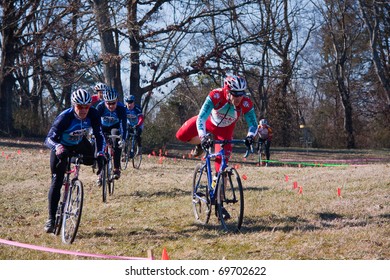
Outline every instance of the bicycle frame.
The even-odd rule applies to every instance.
[[[206,155],[203,157],[205,160],[205,166],[207,169],[207,175],[209,192],[211,201],[215,201],[215,193],[217,193],[218,188],[220,184],[219,183],[221,176],[223,172],[228,166],[225,153],[224,146],[224,145],[228,144],[232,144],[245,143],[245,140],[231,139],[233,140],[214,140],[213,143],[216,144],[220,144],[221,146],[221,150],[216,153],[211,153],[210,150],[206,151]],[[211,169],[211,159],[214,158],[218,157],[219,156],[221,157],[221,161],[220,168],[217,172],[217,177],[216,186],[214,189],[212,186],[213,177]],[[245,158],[247,155],[246,153]]]

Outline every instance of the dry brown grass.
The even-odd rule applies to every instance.
[[[300,168],[296,165],[262,168],[255,166],[253,157],[243,163],[237,154],[231,164],[236,165],[241,176],[245,174],[248,180],[243,180],[245,201],[245,216],[241,234],[224,234],[220,231],[216,218],[212,217],[210,225],[202,226],[195,223],[191,208],[190,193],[193,169],[197,161],[184,159],[179,152],[176,157],[166,157],[161,164],[159,157],[145,156],[140,170],[126,169],[117,183],[115,193],[106,204],[102,203],[100,189],[94,185],[95,177],[89,167],[82,167],[81,178],[85,185],[85,202],[81,224],[75,243],[69,246],[61,243],[60,238],[43,233],[43,225],[47,217],[47,194],[49,183],[49,151],[38,143],[21,142],[17,145],[0,138],[0,238],[36,245],[83,252],[113,255],[147,257],[147,249],[152,249],[156,258],[160,259],[162,248],[166,248],[171,259],[270,259],[274,260],[309,259],[390,259],[390,166],[389,162],[331,167],[308,167]],[[73,256],[42,252],[0,244],[0,259],[79,259]],[[288,159],[298,161],[322,157],[330,160],[330,155],[325,153],[285,152],[275,150],[274,158],[278,160]],[[389,152],[368,151],[360,154],[361,158],[390,158]],[[292,181],[297,181],[302,188],[302,195],[292,188]],[[337,159],[356,158],[349,154],[337,153]],[[338,197],[337,190],[340,186],[342,197]],[[285,174],[289,174],[289,182],[285,181]]]

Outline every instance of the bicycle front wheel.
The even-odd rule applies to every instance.
[[[81,219],[83,203],[83,185],[81,181],[77,179],[73,179],[71,183],[66,203],[64,215],[63,219],[62,232],[62,242],[69,244],[73,243],[77,233]]]
[[[238,173],[234,167],[228,167],[223,173],[220,179],[220,183],[218,187],[217,200],[218,217],[224,230],[228,232],[239,232],[243,221],[244,209],[244,199],[242,183]]]
[[[195,217],[196,221],[202,224],[207,224],[210,218],[211,210],[211,203],[209,194],[207,174],[207,167],[200,163],[195,167],[193,179],[192,198],[192,202],[193,210]]]
[[[113,159],[114,158],[110,157],[107,162],[107,175],[106,173],[107,179],[107,186],[106,193],[108,188],[108,190],[109,195],[112,195],[114,191],[114,186],[113,169]]]
[[[142,159],[142,155],[141,146],[140,148],[137,144],[136,147],[133,158],[132,157],[132,162],[133,166],[135,169],[139,169],[141,164]]]

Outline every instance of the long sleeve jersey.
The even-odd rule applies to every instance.
[[[219,127],[233,127],[242,113],[248,125],[248,131],[247,136],[255,136],[257,131],[257,122],[255,113],[252,102],[248,96],[244,96],[240,104],[236,107],[227,100],[227,93],[225,93],[223,89],[215,89],[209,93],[209,94],[201,108],[197,121],[197,128],[199,137],[203,137],[206,133],[206,121],[209,119],[214,126]]]
[[[127,127],[126,123],[127,121],[126,109],[123,103],[118,102],[116,109],[112,112],[106,107],[104,102],[101,102],[96,108],[101,118],[101,122],[103,129],[103,130],[115,128],[121,129],[120,130],[122,137],[122,139],[126,139]]]
[[[45,140],[45,144],[49,149],[55,150],[56,146],[60,144],[67,146],[74,146],[80,143],[83,137],[86,136],[92,130],[93,135],[95,136],[97,147],[97,152],[100,152],[104,150],[105,143],[101,128],[101,122],[100,117],[96,109],[92,107],[89,110],[87,116],[84,120],[79,119],[75,113],[74,108],[72,107],[65,110],[57,116],[51,127]]]

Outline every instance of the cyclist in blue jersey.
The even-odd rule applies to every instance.
[[[134,95],[130,95],[125,98],[126,106],[127,121],[128,129],[129,130],[131,129],[136,132],[136,140],[139,147],[138,152],[140,154],[142,150],[142,140],[141,135],[143,130],[144,116],[142,112],[142,110],[138,104],[135,104],[135,97]]]
[[[98,173],[101,172],[104,161],[104,149],[105,143],[101,128],[101,122],[100,117],[96,109],[91,107],[91,95],[86,91],[82,89],[78,89],[72,93],[71,98],[72,107],[65,110],[57,116],[52,125],[45,140],[45,145],[51,149],[50,159],[51,177],[51,183],[48,198],[49,217],[43,229],[48,233],[54,232],[54,225],[57,208],[60,199],[61,191],[67,164],[67,159],[70,152],[75,152],[83,155],[83,163],[86,165],[92,165],[96,155],[98,163]],[[87,135],[91,129],[95,137],[97,152],[95,152],[95,146],[87,139]]]
[[[113,175],[114,179],[120,179],[120,161],[122,149],[122,143],[126,139],[127,133],[127,122],[126,109],[123,103],[118,101],[118,93],[114,88],[110,88],[104,92],[103,97],[104,102],[101,102],[96,108],[101,116],[101,120],[103,133],[106,137],[110,135],[118,135],[122,136],[122,140],[120,143],[118,138],[113,142],[114,154],[114,166]],[[101,179],[99,176],[98,180],[98,184],[101,184]]]

